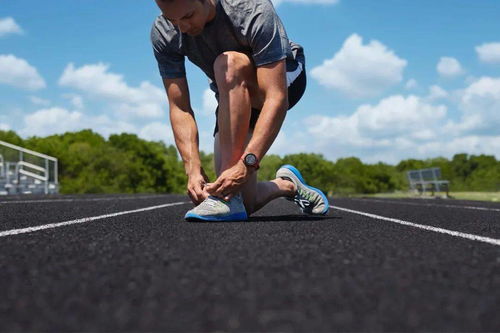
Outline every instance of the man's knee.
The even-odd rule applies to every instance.
[[[254,78],[255,74],[254,75],[255,68],[249,57],[245,54],[233,51],[229,51],[221,54],[217,57],[214,63],[214,70],[217,86],[222,89],[226,88],[230,89],[242,85],[248,86]]]

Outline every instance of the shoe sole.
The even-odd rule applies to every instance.
[[[209,216],[202,216],[194,213],[188,212],[185,216],[185,220],[188,221],[196,221],[217,222],[245,221],[249,219],[248,218],[247,214],[243,212],[221,217]]]
[[[322,191],[314,187],[307,185],[299,170],[294,167],[295,166],[289,165],[283,165],[280,169],[284,168],[287,169],[292,172],[301,184],[301,185],[310,189],[318,193],[319,193],[322,198],[326,203],[325,208],[322,213],[312,214],[315,215],[325,215],[329,210],[329,202],[327,198]]]

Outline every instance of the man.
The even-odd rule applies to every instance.
[[[196,207],[186,214],[186,219],[212,221],[245,220],[253,213],[275,198],[284,197],[295,201],[304,212],[310,214],[325,214],[328,210],[328,200],[322,192],[307,185],[297,169],[288,165],[280,168],[275,179],[268,182],[257,182],[257,172],[259,164],[278,134],[288,109],[294,106],[304,93],[306,83],[305,62],[302,46],[289,41],[283,26],[270,0],[155,0],[162,13],[155,21],[151,33],[154,52],[168,97],[171,123],[177,147],[183,160],[188,179],[188,194]],[[214,183],[209,183],[201,165],[199,155],[198,129],[190,103],[189,93],[184,64],[185,57],[202,69],[211,81],[211,89],[215,92],[218,103],[214,147],[215,170],[218,177]]]

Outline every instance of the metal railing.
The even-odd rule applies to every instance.
[[[416,191],[425,193],[429,187],[433,194],[435,191],[440,192],[443,190],[446,190],[448,196],[449,187],[449,181],[445,180],[441,180],[441,172],[440,168],[434,167],[436,168],[431,168],[415,170],[411,170],[407,172],[407,176],[409,184],[411,190],[416,190]]]
[[[0,178],[5,178],[6,174],[5,176],[5,164],[4,159],[2,154],[0,154]]]
[[[4,152],[4,155],[0,154],[0,176],[5,184],[5,188],[9,189],[14,188],[20,189],[23,180],[28,180],[32,183],[29,187],[35,187],[43,182],[43,190],[47,195],[52,188],[57,193],[58,185],[58,162],[57,158],[17,146],[0,140],[0,148],[9,149],[9,151]]]
[[[21,175],[24,175],[40,181],[44,183],[44,189],[46,194],[48,194],[49,178],[48,174],[48,170],[42,167],[23,161],[19,161],[16,165],[15,173],[17,176],[17,183],[20,184],[21,182]],[[31,171],[25,170],[24,168],[29,168],[33,170]]]

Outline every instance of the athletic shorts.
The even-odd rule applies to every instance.
[[[296,70],[292,72],[287,72],[288,96],[288,103],[289,105],[288,110],[289,110],[296,105],[303,95],[305,91],[307,82],[305,65],[300,62]],[[256,109],[252,108],[250,123],[250,129],[254,129],[255,125],[260,114],[261,110]],[[218,108],[217,106],[216,113],[216,122],[214,132],[214,136],[218,133]]]

